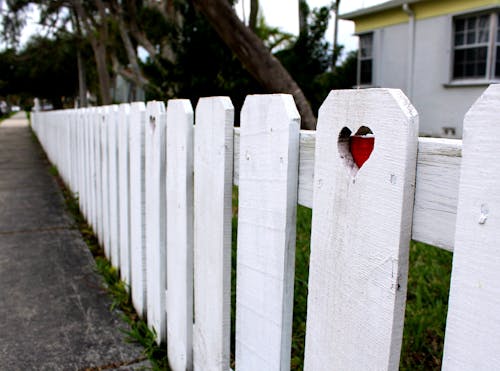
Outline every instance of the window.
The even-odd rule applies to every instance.
[[[359,36],[359,42],[358,65],[358,85],[373,85],[373,33],[368,34],[364,34]]]
[[[491,13],[455,18],[454,23],[454,32],[453,47],[454,51],[453,64],[453,73],[452,75],[454,79],[490,79],[500,76],[500,62],[497,57],[497,54],[500,58],[500,31],[497,13]]]

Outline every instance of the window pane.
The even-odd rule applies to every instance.
[[[371,34],[367,34],[365,35],[361,35],[360,38],[360,50],[361,58],[371,58],[372,56],[373,42],[373,35]]]
[[[471,48],[455,50],[453,77],[456,78],[465,78],[463,77],[471,78],[475,77],[478,78],[482,78],[486,77],[487,53],[487,47],[480,47],[476,48]]]
[[[464,31],[465,27],[465,20],[463,19],[457,19],[455,22],[455,30],[458,31]]]
[[[466,19],[466,27],[468,30],[472,30],[475,29],[476,25],[476,17],[471,17]]]
[[[487,29],[480,29],[479,32],[478,42],[480,43],[484,43],[488,42],[489,36],[489,30]]]
[[[360,62],[360,84],[363,85],[368,85],[372,83],[372,60],[364,60]]]
[[[475,39],[476,33],[473,31],[469,31],[467,34],[467,42],[465,43],[469,44],[473,44],[475,43]]]
[[[496,48],[496,54],[495,71],[495,77],[500,77],[500,48],[498,45]]]
[[[459,46],[464,44],[464,33],[462,32],[457,32],[455,35],[455,46]]]

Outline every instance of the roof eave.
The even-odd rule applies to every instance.
[[[400,7],[404,4],[410,4],[422,1],[423,0],[392,0],[387,2],[373,6],[365,8],[355,11],[343,14],[339,14],[339,18],[345,20],[354,20],[357,18],[367,15],[380,12],[391,9]]]

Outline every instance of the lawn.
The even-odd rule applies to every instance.
[[[405,325],[400,367],[401,370],[439,370],[441,366],[451,268],[452,254],[435,247],[412,241],[410,247],[410,258],[408,288]],[[292,370],[303,370],[307,305],[307,294],[312,210],[299,205],[297,212],[297,229],[293,332],[292,339],[292,355],[291,366]],[[236,287],[236,246],[237,224],[237,188],[233,193],[233,233],[232,286],[232,354],[234,355],[235,293]],[[234,366],[234,358],[231,365]]]

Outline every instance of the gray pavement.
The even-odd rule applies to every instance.
[[[71,228],[71,220],[65,209],[60,190],[48,171],[49,165],[44,158],[43,152],[33,139],[24,113],[19,113],[0,124],[0,370],[125,370],[150,369],[149,363],[142,361],[142,347],[125,342],[125,336],[122,331],[128,326],[119,318],[119,313],[109,311],[111,301],[102,288],[101,277],[94,271],[94,261],[78,231]]]

